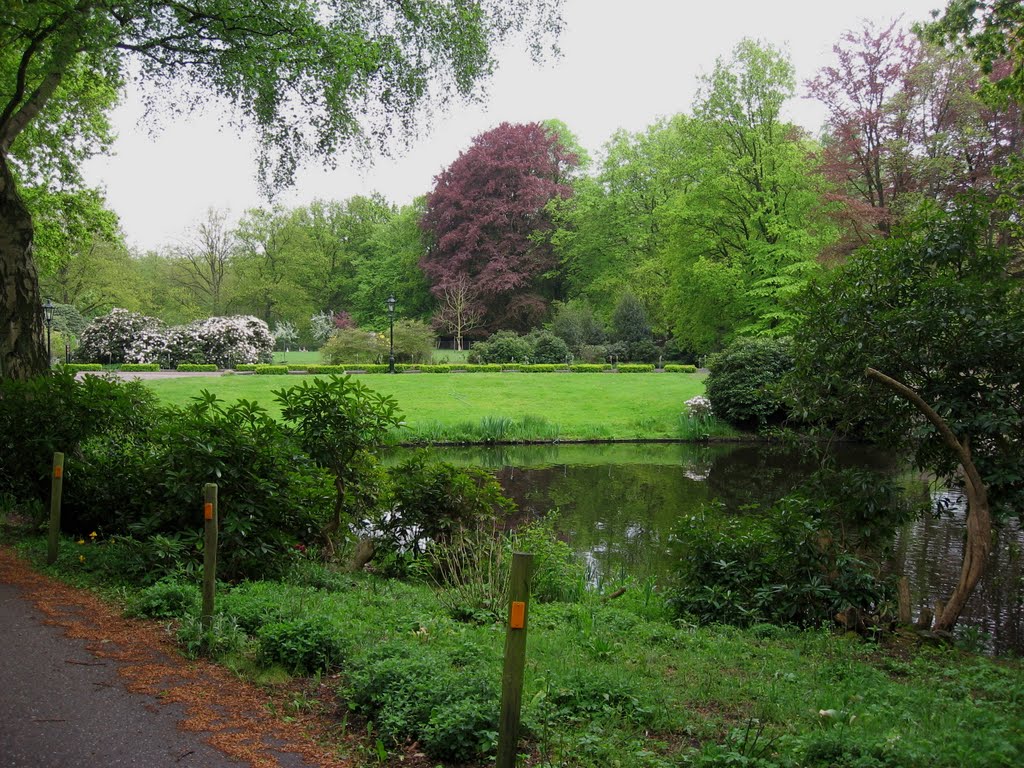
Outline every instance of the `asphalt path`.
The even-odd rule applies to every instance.
[[[245,764],[231,759],[204,743],[199,734],[179,732],[178,725],[184,714],[182,705],[158,702],[155,697],[127,692],[117,673],[117,661],[97,658],[85,649],[86,642],[65,637],[59,628],[43,624],[44,618],[24,597],[20,588],[0,583],[0,765],[4,768],[56,768],[94,766],[202,766],[210,768],[236,768]]]
[[[81,768],[95,766],[154,768],[237,768],[250,765],[259,768],[348,768],[348,761],[309,739],[303,726],[285,724],[270,715],[266,695],[221,669],[202,661],[191,662],[163,648],[162,631],[127,620],[92,596],[33,573],[6,548],[0,548],[0,768]]]

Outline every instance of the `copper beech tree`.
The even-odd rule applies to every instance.
[[[808,312],[795,337],[794,390],[800,417],[824,419],[830,428],[849,429],[888,448],[904,448],[918,467],[962,488],[967,503],[965,552],[958,583],[936,611],[934,629],[948,631],[953,627],[988,564],[993,520],[1024,510],[1024,394],[1019,383],[1024,366],[1024,294],[1021,283],[1007,274],[1013,254],[991,231],[988,206],[978,198],[960,202],[950,211],[936,211],[857,252],[827,280],[813,286],[804,297]]]
[[[90,133],[68,111],[77,102],[75,73],[98,72],[111,84],[136,75],[151,111],[177,115],[213,102],[223,109],[226,124],[252,126],[260,146],[258,173],[267,189],[289,184],[302,160],[312,157],[330,165],[340,150],[385,150],[392,135],[409,135],[422,117],[455,99],[477,96],[476,85],[494,70],[493,45],[517,33],[528,33],[534,58],[541,58],[561,29],[561,0],[414,0],[398,3],[381,0],[267,0],[257,3],[202,0],[8,0],[0,13],[0,377],[24,378],[47,370],[37,272],[33,259],[34,222],[22,194],[17,157],[50,155],[53,167],[77,163],[79,138]],[[32,130],[57,126],[66,130]]]
[[[553,199],[570,197],[569,175],[578,162],[578,156],[565,148],[557,132],[540,123],[520,124],[504,123],[474,139],[472,146],[436,177],[421,224],[433,242],[420,264],[432,284],[432,291],[442,302],[459,280],[467,279],[485,312],[484,323],[492,329],[508,327],[525,330],[544,316],[551,297],[550,274],[558,264],[549,238],[553,227],[547,207]]]

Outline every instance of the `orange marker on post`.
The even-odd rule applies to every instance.
[[[204,505],[204,520],[213,520],[213,504],[210,502],[205,502]]]
[[[509,625],[511,629],[523,629],[525,625],[525,602],[517,601],[511,602],[510,619]]]

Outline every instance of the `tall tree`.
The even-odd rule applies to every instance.
[[[207,211],[206,219],[193,227],[185,242],[173,249],[174,277],[191,303],[199,308],[207,316],[219,316],[224,314],[225,304],[224,288],[230,264],[237,247],[235,236],[228,223],[228,212],[211,208]]]
[[[303,277],[308,268],[307,233],[296,222],[296,213],[279,205],[271,209],[251,209],[245,213],[234,232],[238,245],[233,265],[236,275],[236,283],[231,307],[235,310],[255,315],[271,326],[282,320],[298,323],[305,321],[316,307],[307,290]]]
[[[354,282],[356,287],[352,300],[352,310],[361,325],[383,329],[387,323],[387,298],[393,295],[397,301],[397,313],[404,318],[428,319],[435,303],[427,279],[419,265],[426,252],[426,238],[420,224],[425,208],[425,199],[421,197],[403,207],[386,221],[375,228],[367,244],[366,256],[357,262]]]
[[[673,270],[669,299],[674,309],[673,331],[679,341],[694,352],[712,351],[734,334],[785,334],[796,317],[787,302],[817,270],[817,255],[834,237],[833,228],[823,216],[820,203],[825,181],[815,172],[808,155],[813,147],[800,129],[783,119],[782,107],[795,91],[794,72],[788,59],[776,49],[745,39],[736,47],[730,59],[718,61],[712,73],[703,79],[692,123],[691,180],[665,208],[667,225],[672,230],[664,245]]]
[[[652,320],[659,332],[667,331],[671,319],[665,308],[664,296],[670,273],[663,253],[666,231],[663,219],[667,202],[690,186],[697,170],[689,116],[681,115],[661,121],[636,134],[618,130],[603,148],[604,157],[596,176],[575,181],[573,196],[556,207],[555,220],[558,228],[552,238],[560,258],[569,297],[584,298],[609,319],[624,286],[652,310]]]
[[[845,229],[842,253],[890,231],[893,225],[927,199],[947,204],[958,194],[970,189],[994,193],[994,169],[1019,153],[1024,136],[1019,106],[1011,100],[987,105],[980,96],[985,77],[965,55],[928,43],[922,43],[896,20],[881,28],[867,21],[857,30],[846,32],[834,48],[836,64],[823,68],[808,85],[809,92],[824,103],[828,111],[826,144],[822,154],[822,170],[836,186],[834,213]]]
[[[563,149],[557,134],[539,123],[519,124],[504,123],[474,139],[471,147],[435,178],[435,187],[428,197],[422,225],[434,242],[421,264],[437,297],[443,294],[446,285],[462,276],[469,278],[487,310],[486,322],[492,326],[526,329],[542,318],[552,297],[543,281],[557,265],[548,235],[553,226],[546,206],[554,199],[571,195],[571,188],[564,183],[577,158]]]
[[[530,31],[532,52],[538,57],[560,28],[561,0],[417,0],[401,3],[367,0],[340,3],[312,0],[272,0],[255,4],[200,0],[183,3],[153,0],[48,0],[6,4],[0,23],[0,297],[0,376],[24,377],[46,370],[38,282],[32,254],[34,224],[16,183],[12,159],[12,145],[31,125],[62,120],[59,97],[72,72],[98,72],[114,83],[133,66],[141,82],[152,86],[150,104],[170,106],[174,113],[200,106],[212,97],[231,107],[237,121],[254,125],[260,143],[259,176],[269,188],[289,183],[300,160],[311,155],[331,164],[338,149],[382,147],[394,132],[409,134],[428,108],[474,95],[475,85],[493,71],[492,46],[515,32]],[[49,146],[52,156],[74,159],[75,141]],[[67,119],[67,129],[82,136],[82,126]]]

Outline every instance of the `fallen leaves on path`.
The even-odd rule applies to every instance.
[[[185,707],[185,718],[178,724],[181,730],[208,734],[205,741],[231,758],[246,762],[255,768],[275,768],[280,765],[277,753],[291,753],[301,756],[309,765],[318,768],[349,768],[351,763],[336,756],[318,742],[325,739],[328,724],[311,715],[286,723],[272,716],[266,708],[271,699],[264,691],[235,677],[228,671],[204,660],[188,660],[181,657],[164,631],[152,622],[125,618],[120,612],[89,592],[77,589],[35,572],[8,547],[0,547],[0,581],[24,588],[24,594],[46,617],[45,623],[62,628],[67,637],[84,640],[88,651],[99,659],[114,661],[127,691],[156,697],[162,703],[178,702]]]

